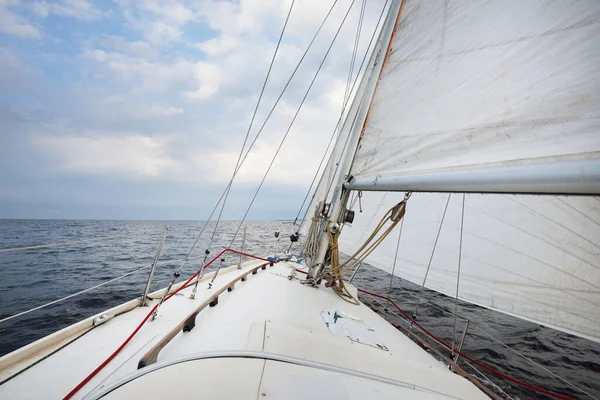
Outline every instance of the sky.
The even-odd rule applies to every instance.
[[[0,218],[42,218],[198,220],[206,219],[229,181],[290,5],[290,0],[66,0],[46,1],[0,0]],[[355,0],[349,15],[247,219],[258,220],[293,219],[302,203],[341,111],[362,1]],[[346,11],[351,7],[352,0],[338,0],[330,17],[237,175],[222,218],[241,219]],[[296,0],[251,133],[251,142],[334,0]],[[358,52],[362,58],[383,6],[383,0],[368,0]]]

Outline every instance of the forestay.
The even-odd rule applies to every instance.
[[[552,193],[552,177],[556,176],[556,193],[598,193],[589,186],[600,188],[600,55],[600,2],[593,0],[571,1],[545,1],[495,0],[489,1],[451,0],[422,1],[404,0],[390,56],[379,84],[352,170],[355,179],[366,183],[393,177],[417,176],[416,181],[427,182],[430,174],[439,184],[457,172],[462,185],[456,191],[478,192],[477,187],[467,185],[470,176],[479,180],[484,192],[513,192]],[[505,188],[490,173],[488,181],[496,184],[491,189],[484,186],[487,167],[506,167]],[[575,175],[559,176],[561,171],[579,167]],[[524,180],[525,184],[515,189],[516,180]],[[546,173],[546,166],[560,173]],[[435,185],[424,189],[437,192]],[[412,186],[399,189],[419,189]]]
[[[600,342],[600,199],[589,197],[576,197],[473,194],[466,196],[459,294],[460,299]],[[437,193],[414,193],[408,203],[398,251],[395,274],[419,285],[423,282],[448,195]],[[456,289],[462,202],[462,194],[452,194],[425,286],[454,298]],[[365,192],[362,199],[363,213],[357,212],[353,226],[345,226],[340,237],[340,249],[346,253],[353,253],[369,234],[385,212],[404,197],[401,193]],[[385,271],[392,272],[399,232],[397,228],[375,251],[366,261]]]

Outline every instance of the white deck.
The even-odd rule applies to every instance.
[[[191,287],[183,290],[160,308],[158,319],[146,324],[120,354],[83,388],[74,398],[82,398],[91,393],[95,396],[133,374],[144,374],[112,390],[103,398],[118,399],[141,397],[190,396],[190,391],[211,398],[299,398],[331,396],[335,398],[405,398],[424,399],[443,398],[488,399],[483,393],[467,380],[454,374],[367,307],[348,304],[324,287],[314,289],[287,278],[292,266],[301,267],[297,264],[280,263],[249,276],[246,282],[237,282],[234,291],[221,294],[217,307],[206,308],[197,316],[195,328],[190,332],[181,332],[160,352],[157,363],[138,370],[139,359],[170,330],[216,290],[259,262],[247,262],[241,270],[231,267],[221,272],[210,291],[205,277],[194,300],[189,299]],[[149,307],[138,307],[92,329],[60,350],[56,350],[90,328],[84,325],[78,333],[56,333],[62,340],[46,349],[44,344],[52,341],[49,337],[0,359],[0,380],[10,379],[0,386],[0,399],[62,398],[119,346],[149,311]],[[321,315],[322,311],[339,311],[359,318],[374,331],[369,333],[376,342],[385,345],[385,350],[352,341],[348,337],[330,332]],[[206,353],[222,354],[229,352],[226,358],[211,357]],[[268,354],[288,360],[269,359]],[[23,372],[18,371],[39,360]]]

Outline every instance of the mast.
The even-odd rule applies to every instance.
[[[332,185],[333,189],[333,194],[327,218],[322,224],[320,231],[319,255],[313,260],[308,274],[309,278],[318,278],[324,267],[324,263],[329,246],[328,237],[326,232],[327,226],[330,222],[341,224],[347,203],[349,191],[345,190],[343,186],[347,179],[361,137],[368,118],[374,95],[384,67],[391,50],[391,45],[394,33],[399,20],[404,0],[392,0],[383,26],[359,87],[342,129],[348,126],[350,130],[345,147],[345,151],[342,155],[338,167],[338,172]],[[382,60],[381,55],[385,48],[385,55]],[[341,134],[339,140],[344,139]]]

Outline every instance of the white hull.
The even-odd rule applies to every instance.
[[[216,307],[207,307],[197,315],[195,328],[188,332],[179,331],[158,354],[157,362],[138,370],[140,360],[201,304],[221,289],[227,289],[231,282],[263,262],[250,260],[240,269],[234,266],[222,270],[209,290],[210,273],[200,283],[195,300],[189,299],[193,287],[188,286],[160,307],[156,320],[148,321],[116,357],[72,398],[125,398],[140,397],[163,398],[167,396],[222,398],[339,398],[399,398],[423,399],[444,398],[487,399],[485,395],[469,381],[453,373],[366,306],[349,305],[324,286],[317,289],[300,284],[298,279],[288,280],[291,271],[302,266],[291,262],[282,262],[248,275],[246,282],[238,281],[231,292],[223,291]],[[137,300],[109,310],[106,314],[123,313],[94,328],[90,318],[0,358],[0,399],[62,398],[117,349],[148,313],[151,307],[137,307]],[[348,317],[350,333],[367,344],[359,343],[342,334],[331,333],[321,313],[340,312]],[[160,291],[150,297],[157,298]]]

